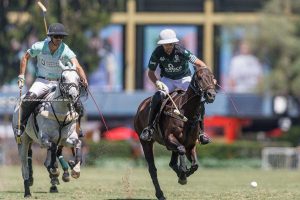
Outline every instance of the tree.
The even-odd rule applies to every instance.
[[[65,25],[69,35],[65,40],[68,45],[74,50],[77,55],[79,60],[86,70],[88,72],[92,70],[96,65],[98,57],[97,52],[89,50],[88,44],[89,36],[98,32],[101,28],[109,23],[110,15],[112,8],[112,1],[106,1],[100,0],[96,1],[76,0],[67,0],[53,1],[44,0],[40,1],[46,6],[47,10],[46,18],[48,27],[51,23],[60,22]],[[19,71],[19,61],[17,57],[17,52],[11,51],[11,41],[17,41],[22,42],[27,40],[29,35],[32,33],[36,34],[40,40],[44,39],[46,36],[43,19],[42,11],[37,5],[35,0],[10,0],[0,1],[0,24],[1,28],[0,35],[0,51],[5,52],[5,56],[0,56],[0,85],[16,77]],[[12,21],[8,14],[15,14],[17,20]],[[25,18],[29,15],[29,19]]]
[[[250,42],[255,45],[260,58],[267,59],[271,69],[270,77],[267,77],[267,82],[269,86],[269,89],[272,94],[288,95],[300,97],[300,27],[299,14],[300,2],[287,0],[286,1],[278,0],[270,0],[261,12],[259,22],[257,25],[258,28],[255,34],[249,35]]]

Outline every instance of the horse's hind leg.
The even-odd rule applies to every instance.
[[[60,184],[58,179],[58,175],[56,173],[55,175],[51,171],[50,168],[51,170],[51,166],[52,164],[52,169],[53,167],[55,168],[57,164],[55,162],[51,164],[50,163],[53,162],[53,155],[57,155],[56,154],[56,152],[53,154],[52,149],[54,152],[54,149],[49,148],[47,151],[47,155],[46,159],[44,163],[45,168],[46,167],[49,174],[50,182],[51,184],[50,189],[50,193],[57,193],[58,191],[57,186],[55,186]]]
[[[153,142],[147,142],[141,141],[141,142],[143,149],[146,161],[147,161],[148,165],[148,170],[150,174],[153,184],[155,188],[156,194],[155,194],[158,199],[160,200],[164,200],[167,198],[165,198],[163,193],[160,187],[157,176],[157,170],[154,162],[153,147]]]
[[[187,178],[188,177],[194,173],[198,168],[199,166],[197,156],[196,150],[196,146],[195,146],[189,151],[188,151],[186,155],[188,159],[191,163],[191,165],[190,170],[189,168],[186,174]]]
[[[22,174],[24,182],[24,197],[26,198],[31,197],[30,186],[29,174],[28,159],[29,144],[31,143],[31,140],[28,135],[24,132],[21,138],[22,142],[21,144],[18,144],[18,148],[19,156],[21,161],[22,167]]]
[[[29,177],[29,185],[32,186],[34,182],[33,174],[32,159],[32,153],[31,144],[29,144],[28,155],[28,161]]]

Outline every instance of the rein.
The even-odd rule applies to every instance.
[[[68,125],[72,122],[72,120],[67,123],[65,123],[68,116],[69,115],[66,115],[62,123],[60,123],[60,122],[53,107],[52,103],[50,103],[51,107],[52,110],[57,122],[59,125],[59,136],[58,140],[56,144],[57,146],[59,143],[61,138],[63,126],[64,127]],[[71,106],[70,104],[69,108],[70,114],[71,112]]]

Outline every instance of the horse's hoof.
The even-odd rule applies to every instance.
[[[62,180],[65,182],[69,182],[70,180],[70,176],[68,171],[64,171],[64,172],[62,176]]]
[[[24,194],[24,198],[31,198],[31,194],[30,193],[28,194]]]
[[[80,162],[78,162],[73,168],[71,172],[71,176],[76,179],[80,177]]]
[[[77,172],[73,170],[71,171],[71,175],[74,179],[78,179],[80,176],[80,172]]]
[[[56,186],[51,186],[50,189],[50,193],[58,193],[58,190]]]
[[[162,191],[157,193],[156,192],[156,196],[158,200],[166,200],[166,197],[165,199],[164,195]]]
[[[179,184],[183,185],[187,184],[187,179],[180,179],[179,177],[178,182]]]

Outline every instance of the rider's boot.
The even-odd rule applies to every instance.
[[[204,132],[204,124],[202,119],[199,124],[200,126],[200,132],[198,138],[199,142],[203,145],[209,144],[211,141],[210,137]]]
[[[27,123],[28,120],[31,114],[38,103],[38,101],[34,101],[37,97],[37,95],[31,92],[27,92],[27,93],[22,101],[21,106],[19,109],[21,109],[20,123],[20,127],[17,123],[17,127],[15,127],[15,134],[19,136],[20,136],[24,133]]]
[[[142,132],[140,136],[140,139],[144,141],[151,141],[153,133],[154,133],[154,123],[157,113],[160,108],[161,104],[162,101],[165,96],[165,95],[163,92],[159,91],[157,91],[154,95],[151,100],[150,108],[148,120],[148,125]]]
[[[140,136],[140,139],[144,141],[151,141],[154,130],[153,124],[154,126],[154,121],[156,114],[155,110],[150,107],[150,110],[148,120],[148,126],[145,128],[143,130]]]

